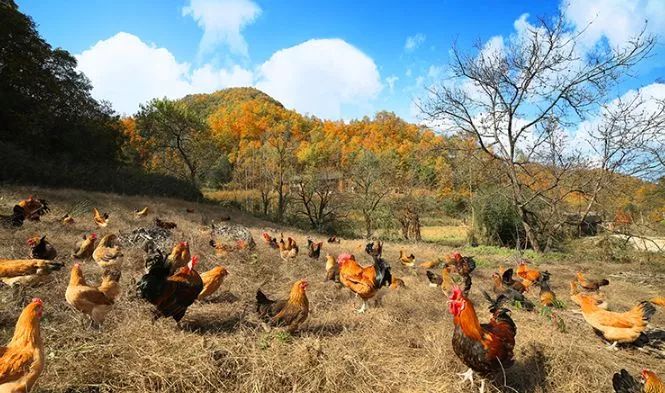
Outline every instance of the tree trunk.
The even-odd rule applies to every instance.
[[[370,239],[372,235],[372,223],[371,216],[367,213],[363,213],[364,218],[366,227],[366,236],[365,234],[366,239]]]

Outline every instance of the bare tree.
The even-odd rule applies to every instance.
[[[587,203],[581,218],[583,223],[591,210],[597,203],[602,192],[611,187],[619,174],[644,178],[655,177],[660,177],[664,168],[661,154],[663,146],[657,146],[665,133],[665,101],[645,99],[639,92],[617,100],[604,106],[600,120],[588,128],[587,140],[593,152],[591,167],[592,180],[590,188],[586,194],[587,198]]]
[[[330,176],[330,171],[313,169],[303,171],[296,179],[297,186],[295,192],[298,203],[297,213],[302,215],[308,219],[312,229],[322,231],[327,224],[332,223],[337,217],[336,209],[340,204],[335,201],[337,194],[336,183],[336,179]]]
[[[529,26],[515,35],[502,47],[482,47],[478,44],[473,55],[464,54],[454,45],[452,49],[451,78],[428,89],[428,97],[418,105],[426,118],[457,131],[473,136],[484,153],[500,163],[509,180],[513,202],[520,215],[528,242],[534,250],[541,251],[548,240],[540,237],[546,220],[541,219],[535,205],[555,203],[548,194],[557,188],[564,177],[559,168],[555,172],[555,181],[545,188],[533,186],[533,171],[541,166],[532,165],[543,151],[554,152],[548,144],[559,143],[553,131],[595,111],[599,102],[606,102],[611,87],[636,64],[649,55],[655,44],[654,38],[642,33],[620,48],[597,48],[589,53],[582,53],[575,43],[584,32],[572,31],[561,14],[551,20],[541,18],[537,26]]]
[[[362,215],[365,225],[365,234],[366,238],[370,238],[374,230],[374,226],[376,222],[375,213],[391,190],[388,184],[388,168],[394,168],[383,159],[371,152],[366,150],[361,152],[354,160],[349,171],[349,179],[352,185],[353,191],[353,203],[357,209]]]

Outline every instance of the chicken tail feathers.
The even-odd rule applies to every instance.
[[[390,265],[384,260],[379,256],[373,256],[376,275],[375,284],[376,288],[381,288],[381,287],[390,285],[392,281],[392,277]]]
[[[652,303],[648,301],[642,301],[639,305],[639,306],[642,310],[642,319],[645,321],[649,321],[656,311],[656,309]]]
[[[627,370],[621,369],[619,373],[615,373],[612,379],[613,388],[615,393],[641,393],[641,387],[639,383],[629,374]]]

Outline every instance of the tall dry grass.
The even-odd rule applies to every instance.
[[[140,277],[143,267],[142,250],[127,250],[122,282],[124,292],[101,330],[90,329],[85,317],[69,308],[64,298],[69,271],[56,272],[51,283],[15,293],[7,288],[0,289],[0,342],[6,342],[12,335],[14,323],[23,305],[37,295],[46,302],[42,328],[46,351],[46,368],[35,390],[42,392],[453,392],[477,392],[460,383],[456,373],[467,370],[451,350],[452,323],[442,291],[428,287],[423,271],[404,268],[396,261],[400,248],[414,253],[420,262],[451,251],[445,246],[385,243],[385,258],[392,263],[394,274],[404,279],[407,288],[382,291],[382,306],[375,306],[362,316],[353,312],[361,304],[346,290],[324,282],[323,258],[314,262],[302,254],[294,263],[282,262],[276,252],[263,245],[259,235],[265,229],[283,231],[304,246],[306,234],[212,206],[165,199],[132,197],[64,190],[39,190],[6,186],[0,193],[0,208],[6,212],[18,199],[32,193],[50,200],[54,211],[39,223],[29,222],[17,231],[0,230],[0,257],[25,257],[27,236],[46,233],[69,268],[73,262],[67,256],[80,234],[94,231],[102,235],[149,224],[155,215],[177,223],[176,240],[189,240],[194,253],[202,257],[201,271],[221,263],[231,271],[219,294],[209,301],[191,306],[179,329],[172,320],[151,321],[150,307],[133,296],[134,281]],[[646,270],[647,263],[601,265],[598,260],[578,260],[572,254],[564,258],[539,260],[541,269],[552,271],[552,286],[570,309],[556,311],[565,322],[566,332],[562,332],[543,315],[516,310],[512,313],[518,327],[515,366],[499,377],[488,386],[488,392],[609,392],[613,373],[623,367],[635,372],[645,366],[665,376],[665,362],[633,348],[610,353],[575,311],[566,295],[567,282],[578,268],[592,275],[611,275],[607,294],[613,309],[624,309],[665,289],[665,275]],[[287,295],[290,284],[301,277],[309,279],[310,318],[299,332],[291,337],[278,329],[265,333],[254,314],[254,295],[258,286],[274,297]],[[234,222],[249,225],[258,243],[256,252],[236,254],[220,260],[213,255],[205,222],[228,213]],[[479,290],[489,287],[489,275],[498,264],[509,265],[515,260],[510,253],[496,254],[486,251],[479,257],[482,266],[476,273],[471,296],[481,310],[481,321],[489,318]],[[90,214],[76,216],[77,224],[67,228],[54,221],[75,202],[85,199],[111,215],[109,227],[103,230],[94,227]],[[341,245],[324,244],[323,253],[353,252],[367,263],[360,240],[342,240]],[[82,269],[90,282],[99,282],[100,270],[94,262],[86,262]],[[154,211],[148,219],[135,219],[132,210],[147,205]],[[665,325],[662,308],[651,322],[655,327]],[[196,213],[185,213],[187,206],[195,209]]]

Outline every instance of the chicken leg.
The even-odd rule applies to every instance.
[[[363,303],[360,309],[357,310],[357,313],[361,314],[365,312],[367,310],[368,306],[367,302],[364,298],[363,301]]]

